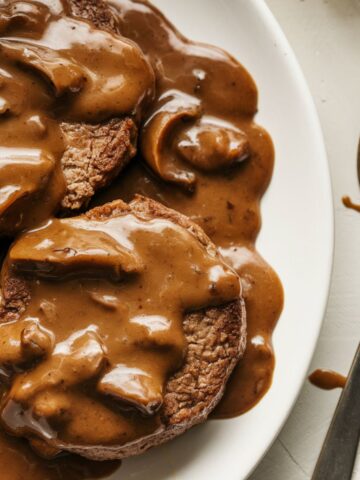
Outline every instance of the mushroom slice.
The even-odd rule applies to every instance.
[[[118,364],[104,375],[99,382],[97,388],[100,393],[110,395],[122,401],[127,404],[131,405],[147,415],[151,415],[157,412],[161,406],[163,401],[163,382],[151,373],[139,368],[128,366],[124,364]]]
[[[36,38],[42,35],[46,24],[50,16],[50,11],[47,6],[39,2],[19,1],[13,0],[0,7],[0,35],[10,34],[23,35],[34,37]]]
[[[75,385],[92,378],[99,374],[106,362],[104,349],[100,339],[94,331],[86,330],[77,333],[57,345],[51,355],[32,370],[18,376],[14,382],[8,397],[16,402],[23,403],[28,401],[40,392],[60,385],[64,390],[71,386]]]
[[[44,226],[29,232],[18,240],[10,250],[9,257],[12,267],[16,271],[47,278],[68,277],[73,277],[79,274],[87,274],[100,273],[109,274],[114,280],[121,280],[125,273],[140,273],[143,268],[143,263],[138,254],[127,245],[126,240],[112,238],[108,224],[104,221],[93,221],[79,218],[79,219],[62,220],[56,219],[51,220]]]
[[[174,142],[178,151],[182,158],[192,165],[201,170],[206,171],[215,171],[223,168],[227,168],[248,158],[250,154],[250,145],[246,134],[234,126],[218,119],[210,117],[204,117],[194,125],[182,130],[176,138]]]
[[[162,107],[151,117],[145,125],[141,140],[141,148],[145,159],[154,171],[165,181],[174,182],[184,186],[190,189],[194,187],[196,178],[194,173],[186,169],[173,153],[171,149],[171,142],[172,134],[182,122],[195,120],[201,116],[201,105],[199,100],[191,96],[175,90],[167,92],[167,96],[159,100],[164,102]]]
[[[52,333],[40,326],[36,319],[29,318],[24,320],[5,323],[0,324],[0,365],[17,365],[29,360],[45,356],[52,350],[53,344],[53,338]]]
[[[86,79],[85,71],[73,60],[67,57],[61,52],[57,51],[41,46],[32,44],[25,41],[16,41],[0,40],[0,53],[3,57],[29,68],[33,69],[39,73],[50,82],[54,89],[56,96],[59,96],[68,91],[74,93],[80,91]]]

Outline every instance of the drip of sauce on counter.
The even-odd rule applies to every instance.
[[[87,22],[67,17],[63,11],[53,10],[45,2],[17,1],[1,3],[0,10],[0,235],[10,235],[39,223],[53,214],[65,194],[65,184],[61,167],[61,159],[65,146],[60,122],[99,121],[117,116],[132,115],[138,116],[143,105],[153,94],[154,79],[152,70],[137,45],[128,40],[97,29]]]
[[[309,381],[315,386],[321,389],[328,390],[339,388],[344,388],[346,384],[347,378],[344,376],[332,370],[328,370],[318,369],[313,372],[309,377]]]
[[[261,224],[259,207],[261,198],[268,186],[272,176],[274,157],[272,141],[266,131],[254,123],[253,118],[257,111],[257,89],[248,72],[234,59],[219,49],[191,42],[183,37],[154,7],[145,2],[125,0],[112,0],[121,33],[137,42],[150,60],[156,75],[158,94],[148,113],[141,142],[141,156],[135,160],[114,184],[96,198],[95,203],[101,204],[119,197],[129,202],[137,192],[148,196],[188,216],[202,227],[220,249],[225,259],[241,275],[247,312],[248,334],[247,349],[244,357],[234,371],[222,400],[213,415],[218,418],[236,416],[252,408],[270,388],[275,363],[271,337],[283,306],[283,290],[278,276],[255,249],[255,243]],[[224,159],[219,171],[216,158],[204,163],[208,145],[212,145],[213,154]]]
[[[355,204],[351,199],[349,196],[344,196],[342,199],[344,206],[350,209],[354,210],[358,212],[360,212],[360,204]]]
[[[41,226],[20,236],[11,246],[2,271],[2,281],[6,293],[7,277],[14,279],[25,278],[29,296],[20,318],[0,324],[0,365],[12,366],[14,376],[1,404],[1,420],[7,431],[17,436],[30,437],[30,444],[44,455],[56,453],[63,446],[122,445],[155,432],[162,426],[158,412],[162,405],[166,380],[183,365],[187,345],[182,326],[184,314],[212,306],[219,306],[237,300],[241,294],[239,277],[227,266],[214,247],[204,246],[192,232],[165,218],[144,218],[126,211],[103,218],[91,218],[84,216],[65,220],[53,219]]]

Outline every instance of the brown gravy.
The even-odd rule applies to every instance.
[[[313,372],[309,377],[309,381],[315,386],[322,389],[326,390],[330,390],[338,388],[344,388],[346,384],[347,378],[344,376],[334,371],[328,370],[318,369]]]
[[[148,57],[155,70],[159,94],[152,107],[147,127],[168,110],[173,114],[174,90],[186,96],[188,110],[200,103],[203,117],[210,117],[210,124],[220,118],[237,131],[237,149],[242,149],[245,158],[240,163],[233,163],[229,152],[228,163],[220,172],[200,163],[199,156],[193,155],[194,163],[185,162],[183,156],[178,154],[179,147],[178,118],[165,118],[164,122],[170,127],[170,134],[164,145],[160,146],[157,165],[144,143],[149,140],[148,131],[142,140],[143,154],[151,167],[157,171],[157,176],[138,157],[112,186],[98,196],[94,203],[99,204],[118,198],[128,201],[138,192],[185,214],[200,225],[220,249],[224,257],[241,276],[247,311],[248,337],[246,354],[236,369],[229,383],[224,397],[214,414],[217,418],[236,416],[252,408],[270,388],[275,361],[271,338],[283,305],[283,290],[278,276],[255,249],[255,241],[261,226],[260,201],[270,182],[274,163],[274,151],[271,139],[267,132],[252,121],[257,109],[257,91],[253,80],[245,69],[224,51],[188,41],[151,5],[143,2],[126,0],[112,0],[112,4],[118,8],[121,33],[137,42]],[[199,128],[204,127],[198,120],[185,115],[179,124],[185,124],[189,139],[193,139],[191,150],[195,146],[202,152],[201,136],[197,135]],[[166,179],[168,183],[159,180],[158,175]],[[171,135],[172,127],[176,131]]]
[[[351,199],[349,196],[344,196],[342,199],[342,201],[345,207],[346,207],[349,209],[356,210],[354,211],[360,212],[360,204],[355,204]]]
[[[0,431],[0,452],[1,480],[83,480],[103,478],[109,476],[120,466],[120,462],[93,462],[77,456],[63,456],[51,461],[47,461],[42,459],[31,450],[26,441],[13,438]]]
[[[1,404],[1,421],[8,431],[18,436],[38,436],[52,447],[61,448],[64,443],[71,446],[123,445],[154,432],[162,426],[157,413],[161,407],[167,379],[182,366],[187,346],[182,326],[185,313],[238,300],[241,291],[239,279],[216,252],[205,246],[189,231],[165,218],[143,218],[126,210],[108,218],[89,218],[85,216],[62,220],[53,219],[38,228],[19,236],[11,246],[2,271],[4,283],[8,275],[26,275],[30,301],[17,320],[0,323],[0,365],[10,365],[16,374]]]
[[[255,249],[255,242],[261,226],[260,201],[270,182],[274,163],[274,150],[270,136],[253,121],[257,110],[257,89],[250,75],[235,59],[218,49],[188,41],[167,21],[161,13],[146,2],[131,0],[111,0],[121,34],[137,43],[148,58],[155,72],[157,92],[155,100],[143,115],[144,122],[139,155],[111,187],[97,196],[94,203],[99,205],[119,197],[129,202],[137,192],[148,196],[188,216],[201,226],[219,248],[226,261],[240,274],[247,311],[248,333],[247,350],[244,358],[237,367],[229,383],[224,398],[212,416],[218,418],[236,416],[252,408],[268,390],[271,384],[275,361],[271,338],[283,305],[283,289],[276,274]],[[76,460],[74,465],[84,465],[78,477],[63,459],[43,463],[19,442],[1,435],[0,440],[0,463],[7,465],[17,464],[12,471],[20,477],[33,469],[33,476],[42,480],[81,479],[91,474],[86,462]],[[40,172],[34,175],[50,177],[61,156],[62,144],[55,121],[50,149],[55,167],[40,155],[31,160]],[[52,126],[53,118],[48,114],[52,98],[38,94],[35,98],[34,113],[39,109],[46,112],[45,119]],[[67,118],[77,120],[89,120],[80,98]],[[18,147],[33,148],[34,144],[20,143],[18,138],[12,143],[0,135],[0,144],[8,148]],[[109,98],[104,102],[95,95],[94,100],[109,109],[100,113],[100,119],[107,115],[113,104]],[[20,186],[24,190],[39,191],[37,184]],[[49,215],[61,192],[61,187],[45,216]],[[11,130],[18,131],[18,126],[10,124],[4,136]],[[45,289],[49,294],[48,286],[42,279],[40,287]],[[97,109],[94,102],[90,119]],[[28,79],[23,79],[23,84],[28,89]],[[41,151],[42,144],[34,146]],[[13,67],[5,64],[9,72]],[[42,90],[42,83],[38,82],[38,88]]]

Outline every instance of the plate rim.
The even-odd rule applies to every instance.
[[[234,0],[234,5],[241,6],[245,4],[252,14],[258,16],[269,38],[276,44],[277,48],[284,56],[283,60],[286,69],[303,103],[304,116],[308,122],[311,129],[311,136],[312,152],[316,152],[316,162],[321,170],[321,187],[323,195],[322,205],[325,209],[322,213],[322,223],[327,241],[322,254],[323,260],[321,273],[322,287],[318,299],[316,311],[313,315],[314,323],[310,336],[307,340],[306,350],[301,361],[301,366],[292,385],[291,392],[287,395],[281,411],[277,415],[276,425],[263,434],[260,443],[260,448],[254,453],[249,462],[241,467],[241,471],[234,465],[231,470],[231,479],[246,480],[255,470],[279,435],[295,406],[305,381],[319,339],[325,316],[330,290],[334,256],[334,201],[329,164],[327,156],[324,138],[316,106],[305,77],[295,54],[288,40],[279,23],[265,0]],[[234,55],[251,75],[259,85],[257,77],[245,60]],[[181,22],[178,23],[170,14],[170,21],[181,31]],[[261,125],[271,132],[271,124],[260,121]],[[215,0],[219,7],[227,3],[226,0]],[[156,6],[166,0],[149,0]],[[175,477],[172,474],[160,477],[163,478],[178,478],[175,472]],[[176,4],[176,0],[170,0],[169,5]],[[234,418],[220,422],[232,422]],[[256,407],[243,417],[255,411]],[[284,287],[286,296],[286,284],[284,280]],[[166,14],[166,9],[159,7]],[[136,475],[134,471],[134,478],[141,478]],[[260,115],[262,110],[260,98]],[[150,461],[146,468],[152,466]],[[178,475],[183,478],[181,470]],[[186,37],[193,38],[186,33]],[[264,216],[264,212],[261,208],[262,216]],[[256,116],[255,123],[259,122]],[[205,40],[196,39],[201,42]],[[275,159],[275,170],[277,164]],[[119,476],[121,479],[121,470]]]
[[[324,287],[324,294],[321,301],[321,319],[317,322],[316,329],[316,335],[314,334],[307,361],[304,362],[303,375],[299,376],[298,385],[294,392],[293,397],[288,403],[277,428],[269,438],[261,455],[248,470],[242,480],[247,480],[259,465],[279,436],[290,416],[299,398],[303,387],[319,341],[326,314],[330,293],[334,263],[335,248],[335,222],[334,195],[330,168],[323,131],[316,105],[304,73],[294,51],[281,26],[274,14],[271,10],[266,0],[252,0],[253,6],[262,17],[264,22],[275,37],[277,43],[286,54],[286,61],[293,72],[297,84],[304,94],[303,98],[306,103],[306,108],[312,121],[313,131],[313,136],[320,150],[321,154],[318,158],[318,162],[322,162],[322,168],[324,173],[323,184],[329,204],[327,211],[324,215],[330,235],[327,247],[327,262],[324,266],[324,272],[326,269],[326,284]]]

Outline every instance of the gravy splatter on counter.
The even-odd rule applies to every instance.
[[[344,376],[334,371],[330,370],[316,369],[309,377],[309,381],[315,386],[324,390],[332,390],[338,388],[344,388],[346,384],[347,378]]]
[[[342,199],[344,206],[355,211],[360,212],[360,204],[357,204],[353,202],[349,196],[344,196]]]

